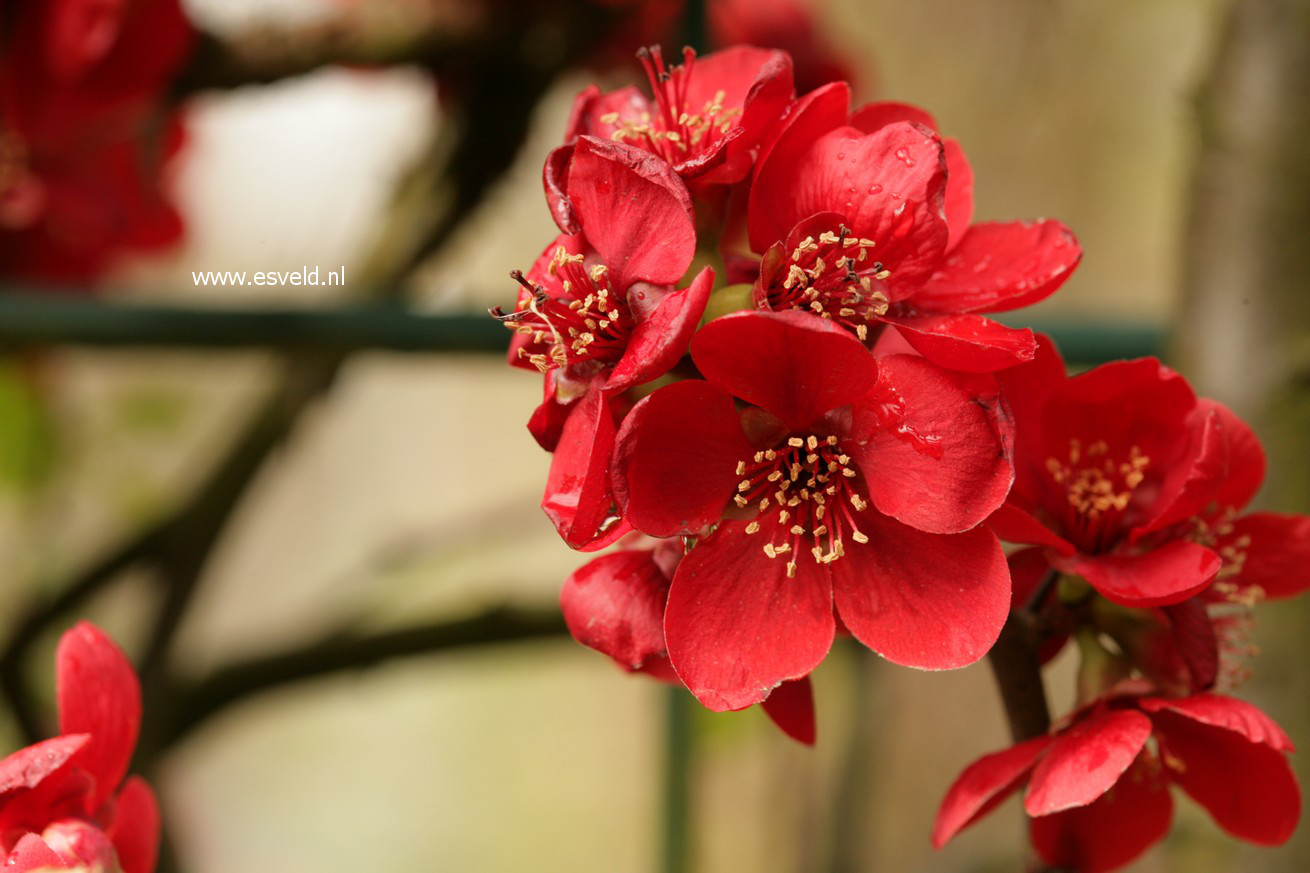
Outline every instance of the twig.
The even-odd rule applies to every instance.
[[[148,758],[181,741],[222,709],[253,696],[292,683],[341,672],[368,668],[396,658],[424,656],[492,645],[566,636],[568,630],[558,609],[531,610],[502,605],[470,617],[363,636],[346,632],[333,633],[303,646],[229,665],[195,682],[173,678],[168,684],[168,694],[154,714],[157,733],[143,740],[142,751]]]
[[[1060,576],[1059,571],[1052,568],[1048,569],[1032,592],[1022,608],[1022,612],[1031,618],[1035,618],[1049,596]]]
[[[1035,617],[1026,611],[1012,612],[988,657],[1001,695],[1013,741],[1019,742],[1045,734],[1050,728],[1051,719],[1044,686],[1041,675],[1038,649],[1040,638]]]

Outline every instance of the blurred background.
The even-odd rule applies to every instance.
[[[653,0],[185,0],[185,23],[157,25],[165,0],[132,0],[120,53],[167,69],[95,72],[130,154],[65,155],[58,148],[92,112],[70,103],[60,124],[26,132],[34,154],[44,140],[60,176],[43,195],[51,226],[34,231],[21,175],[0,181],[0,284],[22,295],[0,297],[0,676],[11,704],[0,710],[3,749],[50,725],[53,642],[77,616],[95,619],[141,664],[149,714],[138,761],[163,794],[171,871],[653,871],[684,851],[697,871],[1016,871],[1023,853],[1017,803],[935,854],[927,839],[939,797],[964,764],[1009,742],[987,666],[938,675],[904,671],[843,644],[815,675],[820,742],[809,750],[785,738],[757,711],[715,716],[570,641],[556,613],[559,584],[579,564],[537,507],[549,460],[524,429],[541,384],[492,353],[501,328],[477,314],[515,298],[508,270],[528,267],[555,232],[539,188],[542,159],[560,140],[574,93],[636,81],[635,47],[648,42],[776,41],[816,78],[851,75],[858,96],[921,104],[966,148],[976,175],[977,220],[1058,217],[1077,232],[1086,255],[1074,278],[1051,299],[1009,321],[1065,328],[1095,357],[1158,352],[1254,424],[1272,456],[1262,507],[1310,512],[1310,4],[1301,0],[974,0],[666,3]],[[1309,608],[1290,602],[1258,611],[1248,696],[1310,746]],[[1172,836],[1133,871],[1301,871],[1310,869],[1310,834],[1270,851],[1228,839],[1194,805],[1182,800]],[[345,270],[343,286],[197,286],[192,271],[314,270]],[[0,88],[8,112],[34,84],[12,44]],[[1063,713],[1073,697],[1070,663],[1047,676],[1053,707]],[[134,194],[67,195],[83,175]]]

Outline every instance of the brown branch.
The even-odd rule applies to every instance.
[[[1040,668],[1039,647],[1044,636],[1039,609],[1056,583],[1059,573],[1049,569],[1023,608],[1011,613],[988,657],[1001,695],[1013,741],[1020,742],[1047,733],[1052,722]]]
[[[568,633],[559,609],[529,610],[502,605],[470,617],[363,636],[347,632],[332,633],[308,644],[226,666],[194,682],[175,678],[170,681],[168,693],[154,713],[155,735],[143,739],[141,751],[147,757],[165,750],[188,736],[216,713],[247,698],[297,682],[337,673],[370,668],[394,659],[430,655],[499,644],[563,637]]]

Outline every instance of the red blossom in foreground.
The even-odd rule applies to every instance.
[[[517,332],[510,349],[510,363],[544,372],[546,397],[528,425],[543,448],[555,452],[542,505],[567,543],[576,548],[605,546],[627,530],[614,514],[609,467],[616,427],[625,410],[623,392],[661,376],[681,358],[705,308],[714,275],[703,269],[686,289],[674,290],[692,262],[696,240],[689,193],[666,163],[636,147],[582,136],[573,152],[567,191],[568,209],[578,222],[579,233],[560,235],[543,253],[526,276],[515,310],[508,314],[492,311]]]
[[[1069,379],[1053,346],[1043,336],[1036,360],[999,375],[1016,419],[1016,483],[1004,506],[988,522],[1003,540],[1042,546],[1052,568],[1084,577],[1098,592],[1116,603],[1138,607],[1170,606],[1198,594],[1247,602],[1261,596],[1283,597],[1298,593],[1310,586],[1310,517],[1269,513],[1239,514],[1258,489],[1264,475],[1264,456],[1252,432],[1226,408],[1195,396],[1183,377],[1152,359],[1114,362]]]
[[[162,192],[163,164],[180,149],[184,133],[176,117],[159,109],[164,94],[195,38],[176,0],[126,0],[109,4],[95,0],[21,0],[7,5],[0,27],[0,276],[71,282],[96,276],[121,252],[154,250],[176,242],[182,232],[181,220]]]
[[[673,576],[664,624],[669,656],[683,683],[712,710],[738,709],[763,700],[781,682],[807,676],[826,655],[837,627],[834,610],[854,636],[895,663],[930,669],[958,667],[978,660],[995,640],[1009,606],[1009,578],[998,542],[979,522],[1005,498],[1012,476],[997,397],[917,357],[900,354],[877,360],[858,340],[834,325],[802,314],[747,312],[719,318],[702,328],[691,343],[691,356],[705,380],[687,380],[662,388],[633,407],[620,432],[614,458],[614,493],[630,524],[649,535],[699,537]]]
[[[786,118],[779,134],[762,148],[750,196],[748,222],[751,249],[763,256],[754,295],[757,308],[776,310],[802,309],[832,320],[867,340],[884,324],[894,325],[923,356],[952,369],[979,372],[999,370],[1033,358],[1032,331],[1007,328],[978,314],[1028,306],[1048,296],[1068,278],[1082,254],[1070,230],[1057,221],[970,224],[973,207],[971,170],[958,143],[939,139],[932,117],[923,111],[900,104],[876,102],[849,114],[849,86],[839,81],[799,99]]]
[[[1125,696],[1109,698],[1083,710],[1058,731],[981,758],[966,768],[949,790],[938,813],[932,841],[939,848],[1026,784],[1024,807],[1031,818],[1031,843],[1047,865],[1079,873],[1102,873],[1126,865],[1167,834],[1174,806],[1168,787],[1175,784],[1201,805],[1226,832],[1259,845],[1279,846],[1291,836],[1301,816],[1300,788],[1285,755],[1294,749],[1284,731],[1254,705],[1211,693],[1178,699]]]
[[[604,95],[593,84],[576,97],[564,143],[546,159],[544,177],[547,199],[560,229],[569,234],[577,229],[566,195],[571,153],[578,136],[591,136],[632,145],[666,161],[695,194],[707,187],[738,182],[750,173],[757,147],[772,125],[777,122],[793,98],[791,60],[785,52],[736,45],[698,59],[692,49],[684,49],[684,63],[667,68],[658,47],[639,53],[654,97],[650,99],[632,85]]]
[[[60,735],[11,754],[0,763],[0,847],[6,855],[5,870],[24,871],[87,866],[110,873],[151,873],[155,866],[159,835],[159,810],[152,790],[140,776],[124,779],[137,737],[141,717],[139,684],[130,663],[110,639],[92,625],[83,621],[62,636],[56,657]]]
[[[596,557],[567,577],[560,597],[563,614],[572,635],[579,642],[606,655],[628,672],[642,672],[666,683],[681,684],[668,659],[663,630],[664,615],[671,580],[683,553],[680,541],[660,539],[651,549],[631,548]],[[808,676],[781,684],[763,701],[762,709],[785,733],[803,744],[814,745],[816,734],[813,694]]]

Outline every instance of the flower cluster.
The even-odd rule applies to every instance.
[[[1255,436],[1223,406],[1196,397],[1183,378],[1152,359],[1116,363],[1070,378],[1049,339],[986,318],[1042,300],[1070,277],[1082,250],[1058,220],[971,223],[973,175],[963,151],[921,108],[886,101],[851,109],[849,85],[837,81],[796,97],[788,54],[741,46],[669,66],[656,48],[640,53],[651,91],[587,89],[577,97],[564,140],[543,167],[546,200],[561,233],[524,274],[513,311],[492,310],[514,332],[509,363],[543,374],[544,396],[528,427],[553,457],[542,506],[567,544],[587,552],[620,543],[566,580],[561,603],[574,638],[628,669],[685,685],[706,707],[723,712],[760,704],[787,734],[810,744],[816,735],[810,677],[839,634],[848,634],[896,664],[932,670],[962,667],[985,655],[1008,620],[1034,626],[1043,660],[1074,639],[1083,657],[1077,708],[1050,730],[968,768],[943,803],[933,840],[940,846],[1026,782],[1034,847],[1051,866],[1080,871],[1110,870],[1132,859],[1167,830],[1174,782],[1234,834],[1263,844],[1285,841],[1299,817],[1299,792],[1286,761],[1289,739],[1260,711],[1215,689],[1235,685],[1251,603],[1307,588],[1310,518],[1243,512],[1265,475]]]
[[[941,138],[927,113],[901,104],[877,103],[851,111],[849,85],[838,81],[796,99],[790,58],[784,52],[740,46],[668,66],[658,49],[641,52],[651,91],[586,89],[576,100],[563,144],[549,155],[543,172],[547,201],[561,232],[525,274],[512,312],[494,311],[515,332],[509,362],[544,374],[544,398],[528,424],[537,441],[554,455],[542,506],[571,547],[603,548],[632,531],[663,541],[656,550],[602,557],[570,578],[563,599],[575,635],[629,667],[674,675],[710,708],[730,711],[773,699],[774,690],[801,687],[839,632],[851,634],[895,663],[938,670],[972,664],[990,648],[1008,614],[1011,582],[999,541],[982,522],[1003,505],[1013,479],[1013,424],[994,371],[1034,358],[1033,333],[1004,327],[977,314],[1027,305],[1054,291],[1076,266],[1081,250],[1064,226],[1052,221],[971,225],[972,177],[959,144]]]
[[[155,250],[178,240],[182,221],[164,194],[163,163],[181,148],[184,132],[176,114],[163,105],[167,91],[195,38],[177,0],[130,0],[114,3],[86,0],[18,0],[6,4],[0,23],[0,275],[10,278],[75,281],[97,276],[121,252]]]
[[[30,746],[0,760],[0,844],[6,870],[23,871],[88,868],[106,873],[152,873],[157,857],[160,826],[157,802],[149,785],[139,777],[124,778],[135,746],[141,717],[140,687],[132,666],[112,641],[94,626],[83,621],[64,634],[57,649],[56,664],[60,736]]]
[[[1282,729],[1256,707],[1225,694],[1243,680],[1244,639],[1252,606],[1263,600],[1293,596],[1310,586],[1310,517],[1243,511],[1265,478],[1265,458],[1255,435],[1224,406],[1196,396],[1183,378],[1154,359],[1114,362],[1070,378],[1050,341],[1042,338],[1035,360],[1001,374],[1017,425],[1015,486],[988,524],[1006,541],[1031,545],[1010,555],[1015,588],[1045,631],[1047,659],[1073,638],[1081,655],[1077,708],[1046,734],[977,760],[952,785],[938,815],[933,841],[940,846],[1023,785],[1033,847],[1048,865],[1090,873],[1117,869],[1166,835],[1173,815],[1169,784],[1179,786],[1231,834],[1261,845],[1279,845],[1290,837],[1300,817],[1300,790],[1285,755],[1294,747]]]

